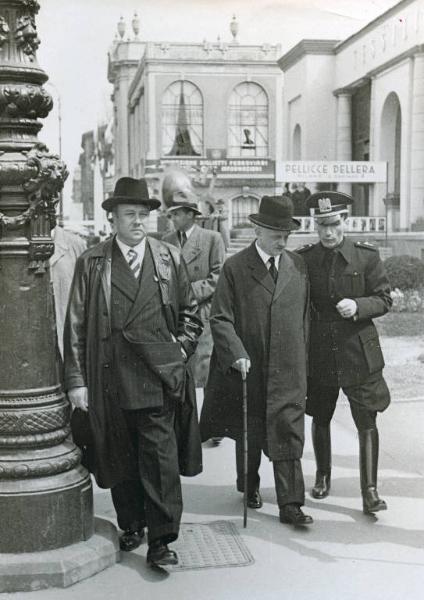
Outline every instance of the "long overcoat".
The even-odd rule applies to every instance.
[[[119,403],[114,372],[111,324],[111,302],[112,240],[108,240],[88,250],[78,258],[71,290],[65,325],[64,344],[65,348],[64,375],[65,391],[77,387],[88,387],[89,419],[94,446],[92,454],[95,458],[93,469],[98,485],[105,488],[112,487],[121,481],[136,477],[133,451],[124,418]],[[155,267],[148,274],[144,268],[141,276],[139,301],[133,305],[123,332],[128,337],[155,346],[157,341],[165,347],[167,338],[173,344],[167,322],[159,317],[162,307],[158,299],[157,289],[160,283],[166,286],[170,318],[175,322],[175,336],[189,356],[195,351],[197,338],[201,332],[201,323],[196,315],[197,305],[188,278],[185,266],[177,249],[149,237],[146,246],[146,253],[151,251]],[[140,381],[140,370],[146,375],[141,377],[140,396],[144,387],[147,391],[146,402],[151,406],[161,406],[165,392],[160,379],[140,360],[137,364],[137,372],[133,375]]]
[[[184,259],[195,296],[199,306],[199,316],[202,321],[204,328],[195,353],[191,359],[190,363],[197,387],[204,387],[208,378],[210,356],[212,352],[212,338],[209,323],[209,318],[213,295],[216,288],[217,281],[225,259],[225,247],[221,235],[217,232],[202,228],[195,224],[191,234],[181,250]],[[178,247],[180,244],[177,232],[173,232],[164,236],[163,240]]]
[[[54,242],[55,248],[54,253],[49,261],[51,277],[53,285],[56,321],[58,345],[61,357],[63,358],[63,335],[66,312],[70,290],[77,258],[86,250],[86,244],[79,236],[70,232],[66,231],[61,227],[57,226],[54,230]]]
[[[236,440],[242,438],[242,387],[240,373],[230,366],[239,358],[250,358],[251,368],[247,378],[248,398],[248,436],[259,441],[271,460],[288,460],[302,457],[304,441],[304,420],[307,367],[307,346],[309,319],[309,286],[305,264],[302,258],[285,250],[280,259],[277,284],[272,278],[260,257],[254,244],[227,260],[221,273],[213,300],[210,320],[214,344],[210,370],[200,422],[202,439],[206,440],[212,437],[227,436]]]

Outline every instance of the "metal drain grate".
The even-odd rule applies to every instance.
[[[178,540],[171,547],[178,553],[179,561],[178,565],[171,567],[172,571],[194,569],[247,566],[253,563],[254,559],[239,533],[234,523],[230,521],[215,521],[207,523],[182,523]]]

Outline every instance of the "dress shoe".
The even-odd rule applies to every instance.
[[[329,494],[331,483],[330,475],[328,474],[321,473],[317,470],[315,484],[311,491],[312,497],[316,499],[322,499],[328,496]]]
[[[148,565],[154,567],[158,567],[174,565],[178,564],[178,558],[176,553],[168,548],[168,546],[160,540],[155,540],[149,544],[146,560]]]
[[[291,524],[295,526],[306,526],[312,524],[313,520],[311,516],[305,515],[298,504],[291,503],[284,506],[280,511],[280,523]]]
[[[119,540],[119,544],[121,551],[129,552],[137,548],[141,545],[144,535],[144,531],[145,530],[141,529],[137,531],[127,530],[124,531]]]
[[[378,493],[376,488],[371,487],[362,492],[363,502],[363,510],[364,514],[373,514],[383,510],[387,510],[387,505],[385,501],[379,497]]]
[[[247,501],[247,506],[252,509],[260,509],[263,505],[263,503],[261,495],[258,488],[252,494],[248,494]]]

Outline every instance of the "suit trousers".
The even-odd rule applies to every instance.
[[[174,428],[175,405],[173,401],[166,399],[162,407],[124,411],[128,429],[138,459],[139,480],[121,482],[111,490],[112,498],[117,515],[118,524],[121,529],[137,530],[147,525],[149,543],[160,538],[167,544],[178,538],[182,509],[182,496],[178,460],[178,454]]]
[[[305,501],[305,490],[303,473],[300,459],[293,459],[289,460],[281,460],[273,461],[274,480],[277,499],[277,503],[280,509],[287,504],[293,503],[303,505]],[[259,469],[261,461],[262,447],[253,441],[249,440],[248,447],[248,495],[251,495],[259,486],[260,482]],[[244,490],[244,458],[243,445],[242,441],[236,441],[237,490],[243,492]]]

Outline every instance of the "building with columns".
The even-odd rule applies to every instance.
[[[283,129],[283,155],[285,160],[335,160],[388,161],[388,183],[360,184],[339,184],[338,189],[353,193],[357,200],[354,210],[357,215],[388,216],[388,230],[402,232],[424,230],[424,0],[402,0],[346,40],[303,40],[280,58],[278,62],[284,74]]]
[[[171,167],[183,167],[190,173],[201,194],[209,192],[212,184],[215,200],[223,200],[228,211],[230,227],[240,227],[248,222],[247,215],[256,211],[261,195],[275,193],[275,164],[282,159],[283,141],[282,134],[282,75],[277,63],[282,47],[265,43],[260,45],[244,45],[238,41],[238,25],[234,16],[230,25],[232,40],[196,43],[152,42],[141,40],[139,21],[136,15],[132,22],[132,38],[127,40],[123,19],[118,25],[118,36],[110,50],[108,77],[113,86],[115,163],[115,177],[126,175],[149,178],[152,193],[158,197],[164,172]]]

